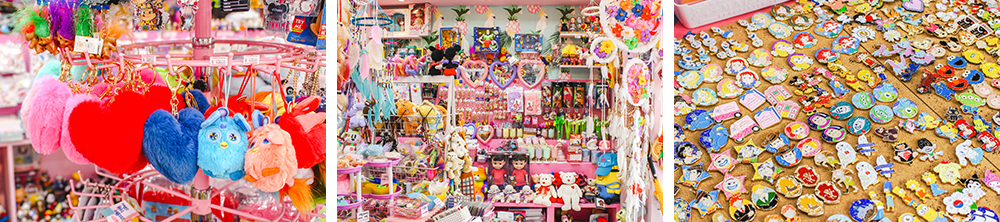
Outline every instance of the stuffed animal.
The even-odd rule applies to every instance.
[[[427,128],[427,132],[432,134],[444,128],[444,122],[442,116],[446,115],[447,113],[446,109],[438,105],[434,105],[427,100],[424,100],[422,104],[416,107],[416,111],[420,118],[423,118],[423,122]]]
[[[344,148],[341,151],[341,153],[347,153],[356,154],[359,150],[358,146],[367,146],[363,144],[364,141],[360,132],[353,130],[349,129],[341,134],[341,141],[343,141]]]
[[[439,70],[440,69],[443,75],[448,75],[453,76],[458,74],[456,70],[459,65],[458,57],[457,56],[459,51],[461,51],[461,46],[457,45],[454,45],[444,50],[444,59],[441,63]]]
[[[595,203],[595,198],[598,198],[598,189],[596,183],[596,179],[587,179],[587,184],[584,188],[583,186],[584,194],[583,192],[584,197],[588,202]]]
[[[495,185],[491,185],[490,188],[487,193],[490,200],[490,201],[495,202],[502,202],[506,199],[503,192],[500,190],[499,186]]]
[[[541,204],[547,206],[551,205],[550,197],[557,197],[556,188],[552,185],[554,178],[552,174],[538,174],[536,184],[535,197],[532,202],[536,204]]]
[[[243,179],[244,173],[244,157],[247,151],[249,143],[247,139],[247,132],[250,131],[250,126],[242,114],[237,113],[232,117],[229,116],[229,110],[225,107],[215,110],[201,125],[202,129],[198,133],[198,166],[208,175],[212,177],[235,180]]]
[[[275,192],[280,190],[286,184],[290,186],[294,183],[293,177],[295,176],[298,165],[291,137],[289,133],[281,129],[278,125],[273,123],[259,111],[255,110],[252,115],[253,123],[256,129],[252,132],[250,148],[245,155],[245,164],[244,168],[246,172],[245,179],[255,187],[265,192]]]
[[[352,128],[363,127],[367,126],[367,122],[363,113],[363,109],[365,108],[365,104],[360,102],[355,104],[345,113],[349,118],[349,122],[348,127]]]
[[[442,75],[444,66],[443,65],[443,61],[445,57],[445,51],[432,46],[427,48],[431,51],[430,55],[431,61],[429,69],[428,75]]]
[[[518,192],[514,187],[514,186],[509,184],[505,186],[504,193],[506,196],[506,200],[503,202],[510,203],[517,203],[521,202],[521,196]]]
[[[458,154],[452,152],[447,152],[446,157],[445,170],[447,173],[448,178],[453,179],[458,179],[461,174],[464,161],[460,157],[459,159]]]
[[[580,200],[583,194],[581,188],[575,183],[577,179],[576,173],[570,172],[560,172],[560,179],[563,183],[558,189],[557,193],[564,201],[564,205],[562,206],[562,210],[565,211],[572,209],[575,211],[579,211],[581,209],[580,204]]]
[[[421,125],[422,118],[417,114],[416,105],[409,101],[405,100],[397,100],[396,105],[397,110],[397,114],[400,119],[394,122],[402,122],[403,135],[413,135],[418,133],[418,129]]]
[[[462,131],[455,130],[451,134],[449,146],[450,152],[456,153],[459,158],[462,159],[463,164],[461,169],[463,173],[472,172],[472,167],[473,161],[470,155],[469,156],[468,143]]]
[[[517,203],[523,203],[528,202],[534,199],[535,195],[530,186],[522,186],[522,188],[520,192],[521,198],[519,202]]]

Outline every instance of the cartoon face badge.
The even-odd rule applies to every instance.
[[[830,115],[835,119],[839,120],[843,120],[849,118],[853,115],[854,108],[851,104],[847,102],[842,101],[834,104],[832,108],[830,110]]]
[[[742,88],[751,89],[749,88],[754,88],[759,85],[761,83],[759,75],[755,72],[751,70],[748,69],[741,72],[737,74],[737,82]]]
[[[730,216],[736,220],[741,222],[752,221],[757,213],[755,208],[753,204],[748,200],[743,199],[738,195],[730,199],[730,206],[729,210]]]
[[[802,193],[803,186],[798,180],[791,176],[786,176],[778,179],[775,183],[775,190],[779,193],[783,195],[787,198],[794,198],[800,196]]]
[[[776,162],[780,165],[786,167],[790,167],[795,165],[802,161],[802,153],[800,149],[796,147],[792,147],[791,149],[784,152],[775,156]]]
[[[706,82],[713,82],[711,83],[717,82],[723,78],[723,69],[718,64],[710,63],[712,64],[707,64],[700,69],[701,73],[703,77],[703,81]]]
[[[986,187],[988,187],[993,190],[999,195],[1000,195],[1000,176],[999,176],[988,169],[986,169],[984,177],[982,180]]]
[[[790,20],[790,26],[795,30],[799,31],[806,30],[813,25],[814,22],[813,19],[807,16],[801,15],[794,15]]]
[[[757,67],[762,67],[770,65],[772,63],[771,60],[773,58],[769,50],[764,48],[760,48],[751,52],[749,59],[748,59],[750,64]]]
[[[901,98],[893,104],[893,111],[896,116],[900,118],[907,119],[915,117],[919,112],[917,105],[913,101],[908,99],[904,97],[905,98]]]
[[[810,157],[814,156],[820,152],[822,148],[822,145],[818,139],[812,137],[808,137],[800,141],[795,147],[799,149],[802,153],[803,157]]]
[[[741,57],[736,57],[729,59],[727,62],[726,68],[724,70],[727,74],[735,75],[746,70],[748,70],[749,66],[749,62],[745,59]]]
[[[807,69],[812,66],[813,62],[812,58],[804,54],[800,53],[795,53],[788,56],[788,65],[792,66],[792,70],[798,71],[802,71]]]
[[[777,39],[783,39],[788,37],[791,36],[792,29],[786,24],[782,22],[773,22],[775,23],[771,23],[768,27],[768,31]]]
[[[763,180],[772,183],[776,180],[779,175],[783,170],[775,165],[773,160],[769,159],[761,163],[754,163],[751,165],[755,168],[755,173],[751,180]]]
[[[745,176],[733,176],[725,172],[724,178],[722,180],[715,188],[719,190],[723,191],[727,198],[731,198],[733,196],[737,196],[741,194],[746,192],[746,190],[743,183],[744,183]]]
[[[743,20],[738,21],[739,25],[747,27],[747,31],[754,31],[766,28],[774,21],[772,17],[767,13],[761,13],[757,13],[752,16],[749,21]]]
[[[704,74],[700,71],[692,70],[690,71],[686,71],[676,77],[678,84],[685,88],[690,89],[697,89],[700,84],[704,81]]]
[[[771,50],[771,54],[778,57],[787,57],[795,53],[794,47],[793,47],[792,43],[785,40],[776,40],[772,45]]]
[[[985,207],[978,207],[978,208],[970,212],[970,216],[966,219],[969,221],[977,221],[996,222],[1000,221],[1000,218],[997,213],[993,210],[989,208]]]
[[[758,156],[765,150],[760,147],[755,145],[752,140],[748,140],[748,142],[738,146],[733,147],[737,152],[737,157],[736,159],[738,163],[756,163]]]
[[[765,150],[772,153],[776,153],[783,152],[786,146],[790,146],[790,141],[785,134],[773,132],[767,136],[764,144]]]
[[[829,204],[835,204],[839,203],[841,195],[840,191],[835,184],[829,181],[825,181],[820,183],[816,186],[816,196],[820,198],[824,203]]]
[[[831,143],[835,143],[841,141],[846,138],[846,134],[847,134],[846,130],[843,126],[837,125],[832,125],[826,129],[824,129],[822,133],[822,137],[825,142]]]
[[[693,104],[701,106],[710,106],[715,104],[719,102],[719,99],[716,94],[714,90],[707,88],[701,88],[694,91],[692,95],[693,97]]]
[[[795,34],[794,33],[793,42],[793,46],[794,46],[799,49],[805,49],[813,47],[816,43],[817,41],[815,37],[810,33],[806,32],[799,32]]]
[[[967,106],[978,107],[986,104],[986,100],[979,96],[973,93],[965,92],[960,94],[955,97],[960,103]]]
[[[715,170],[724,173],[726,173],[734,167],[735,167],[736,161],[730,154],[731,150],[727,150],[717,154],[710,154],[712,162],[710,164],[708,170]]]
[[[933,169],[938,175],[942,182],[952,184],[956,184],[961,176],[959,172],[961,165],[951,162],[946,161],[942,161],[939,165],[935,166]]]
[[[699,189],[696,193],[695,197],[691,203],[691,207],[699,211],[703,216],[713,212],[723,206],[717,201],[719,192],[718,190],[714,190],[710,192],[706,192]]]
[[[677,142],[675,146],[675,162],[684,165],[689,165],[698,162],[703,154],[704,153],[693,144],[689,142]]]
[[[860,41],[856,38],[852,36],[841,36],[836,39],[833,43],[833,50],[843,53],[848,54],[853,54],[857,52],[859,48]]]
[[[804,138],[809,135],[810,130],[805,123],[799,122],[792,122],[785,126],[784,132],[789,138],[795,140],[799,140]]]
[[[815,52],[815,56],[817,61],[825,64],[833,61],[838,59],[840,57],[839,56],[838,52],[828,48],[821,48]]]
[[[888,106],[879,104],[873,107],[869,113],[870,117],[874,122],[879,123],[887,123],[891,121],[894,115],[893,110]]]
[[[773,84],[778,84],[782,82],[786,79],[788,75],[788,71],[782,67],[776,66],[767,66],[761,70],[761,75],[764,79]]]
[[[777,194],[775,190],[769,187],[759,184],[752,186],[751,193],[751,199],[756,207],[763,210],[768,210],[773,209],[777,206],[778,202],[777,198]]]
[[[779,21],[783,21],[787,20],[793,16],[795,12],[790,6],[777,4],[771,7],[770,14],[774,16],[774,19]]]
[[[717,83],[718,96],[722,98],[734,98],[740,95],[744,90],[738,85],[736,80],[726,78],[722,80]]]
[[[866,92],[858,92],[852,96],[852,103],[855,107],[859,109],[866,110],[872,108],[875,104],[875,100],[874,96],[870,93]]]
[[[893,159],[897,161],[902,163],[911,164],[915,158],[915,154],[913,149],[909,147],[908,143],[902,142],[898,142],[893,144],[894,154]]]
[[[810,216],[819,216],[823,214],[824,210],[823,203],[813,194],[804,194],[799,197],[797,201],[798,209],[804,212]]]
[[[691,208],[687,201],[682,198],[677,197],[679,198],[675,198],[674,207],[675,208],[674,213],[674,217],[675,221],[690,222],[691,218],[690,220],[691,215],[690,214]]]
[[[702,162],[694,166],[682,166],[682,170],[683,174],[678,181],[678,183],[689,186],[693,188],[697,188],[701,181],[710,177],[710,174],[703,169]]]
[[[795,173],[795,177],[807,187],[813,187],[817,185],[820,179],[820,178],[815,169],[808,165],[806,166],[800,166],[796,168]]]
[[[897,89],[890,83],[886,82],[879,85],[875,87],[873,91],[876,99],[881,102],[890,102],[895,101],[899,93]]]
[[[835,21],[828,20],[824,20],[817,23],[817,25],[814,31],[818,35],[823,36],[829,38],[833,38],[839,35],[843,28],[843,25]]]
[[[857,116],[853,117],[847,121],[847,128],[848,132],[854,135],[861,135],[865,134],[870,131],[872,124],[868,119],[864,117]]]
[[[814,114],[809,116],[807,120],[807,123],[810,128],[816,130],[821,130],[825,129],[831,125],[832,123],[832,117],[828,114],[820,112],[818,112]]]

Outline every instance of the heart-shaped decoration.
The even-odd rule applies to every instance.
[[[641,60],[637,59],[630,59],[623,68],[625,73],[623,83],[627,84],[626,89],[631,97],[629,101],[632,105],[640,106],[647,103],[650,97],[650,85],[652,81],[649,67]]]
[[[523,60],[519,62],[517,72],[518,70],[518,77],[523,84],[529,88],[533,88],[543,81],[545,78],[545,70],[547,70],[545,65],[542,61],[538,60]]]
[[[114,101],[109,104],[105,101],[84,101],[77,105],[68,118],[70,136],[78,151],[88,160],[98,166],[116,174],[137,172],[149,163],[141,153],[144,124],[151,113],[158,109],[170,109],[170,90],[163,86],[153,85],[144,95],[130,91],[123,91],[114,97]]]
[[[493,138],[494,134],[494,130],[492,126],[488,124],[483,124],[478,127],[478,129],[476,132],[476,136],[479,141],[484,144],[486,144]]]
[[[902,6],[905,10],[913,12],[923,12],[924,10],[924,5],[923,1],[919,0],[905,0],[902,2]]]
[[[466,123],[463,127],[465,131],[465,138],[468,139],[475,139],[478,134],[478,129],[474,123]]]
[[[461,76],[466,83],[473,87],[477,87],[482,85],[486,77],[486,72],[488,67],[485,61],[479,60],[466,60],[462,65],[461,72]]]
[[[513,82],[515,77],[514,75],[516,67],[510,63],[505,61],[504,62],[496,61],[491,64],[489,70],[490,78],[496,85],[502,89],[505,89],[510,86]]]
[[[192,108],[186,108],[179,111],[177,119],[170,112],[162,109],[154,111],[145,122],[142,144],[142,153],[154,168],[173,183],[184,184],[190,182],[198,172],[197,159],[198,147],[197,136],[205,117],[199,110]]]
[[[66,101],[72,94],[71,90],[67,84],[56,79],[50,76],[46,76],[41,78],[39,82],[35,86],[38,90],[32,99],[30,117],[25,123],[28,127],[28,134],[32,138],[31,143],[36,152],[47,155],[56,151],[60,147],[61,132],[63,121],[63,115]]]

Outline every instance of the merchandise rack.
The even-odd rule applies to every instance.
[[[199,1],[197,7],[204,9],[196,11],[193,31],[194,35],[190,41],[180,40],[156,41],[119,45],[121,53],[117,54],[117,59],[97,60],[86,53],[76,53],[63,49],[59,50],[64,62],[73,65],[86,65],[88,70],[108,70],[120,73],[127,72],[126,61],[136,65],[135,72],[156,67],[166,67],[170,75],[177,76],[176,70],[185,67],[204,70],[211,68],[230,71],[219,76],[223,83],[227,83],[232,76],[234,68],[256,66],[253,68],[263,71],[277,71],[283,68],[305,72],[315,72],[325,65],[325,53],[321,50],[306,49],[292,44],[259,41],[237,40],[217,40],[212,37],[211,20],[204,18],[211,18],[212,1]],[[146,181],[147,178],[160,175],[156,170],[148,169],[119,177],[110,173],[103,172],[96,166],[98,174],[118,181],[114,188],[127,192],[133,186],[141,186],[156,189],[176,197],[191,201],[191,206],[163,220],[168,221],[178,218],[182,215],[190,213],[192,221],[211,221],[212,209],[259,221],[276,221],[282,218],[269,219],[256,216],[234,209],[210,203],[212,199],[237,181],[232,182],[214,191],[209,185],[209,177],[200,170],[193,180],[191,194],[180,193]],[[143,47],[181,46],[192,49],[193,54],[162,54],[162,60],[160,55],[142,54]],[[217,44],[245,45],[247,50],[240,52],[218,53],[213,52],[213,47]],[[326,216],[314,213],[322,210],[323,206],[318,206],[314,212],[299,212],[309,218]],[[86,206],[70,206],[71,210],[111,207],[111,205]],[[114,201],[115,196],[103,195],[96,196]],[[93,195],[74,191],[71,195]],[[150,222],[146,217],[137,217],[140,221]],[[234,60],[235,56],[244,56],[242,61]],[[87,186],[98,186],[95,184],[84,182]],[[227,90],[216,90],[222,95]],[[93,221],[104,221],[104,218]],[[136,195],[140,195],[137,188]]]

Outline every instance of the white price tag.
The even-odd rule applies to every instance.
[[[383,173],[381,177],[380,175],[380,185],[390,185],[392,180],[388,175],[387,173]]]
[[[75,38],[73,51],[76,52],[85,52],[87,51],[87,47],[89,43],[88,37],[80,36],[76,36]]]
[[[154,55],[143,55],[141,59],[141,61],[142,63],[155,64],[156,60],[156,56]]]
[[[219,65],[221,66],[228,65],[228,58],[226,57],[211,57],[210,60],[210,64],[213,65]]]
[[[514,215],[512,212],[498,211],[499,212],[494,212],[496,213],[495,218],[496,220],[509,221],[514,221]]]
[[[258,55],[246,55],[248,56],[244,56],[244,59],[243,63],[246,64],[255,64],[260,62],[260,56]]]
[[[88,38],[89,44],[88,48],[87,49],[88,53],[95,54],[100,54],[103,44],[103,40],[99,38]]]
[[[358,211],[357,220],[360,221],[369,221],[369,212],[366,210],[360,210]]]
[[[435,206],[436,208],[440,207],[444,207],[444,202],[440,199],[434,199]]]

